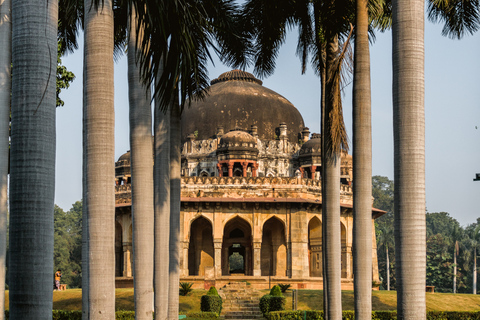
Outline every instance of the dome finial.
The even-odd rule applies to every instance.
[[[242,70],[236,69],[221,74],[219,77],[211,81],[211,85],[213,85],[220,82],[231,81],[240,81],[253,82],[262,85],[263,83],[262,81],[258,79],[252,74]]]

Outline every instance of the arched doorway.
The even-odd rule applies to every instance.
[[[115,277],[119,277],[123,276],[123,255],[122,236],[122,228],[119,222],[115,220]]]
[[[188,263],[189,275],[198,275],[202,276],[205,275],[205,267],[214,267],[214,251],[212,231],[212,225],[205,217],[200,217],[192,222],[190,230],[190,239],[188,251]]]
[[[322,277],[323,275],[322,237],[322,223],[316,216],[310,220],[308,227],[308,237],[309,241],[308,245],[309,255],[309,265],[310,277]]]
[[[286,252],[285,231],[284,225],[278,218],[272,217],[264,223],[262,235],[261,254],[261,276],[286,276],[286,266],[287,257]]]
[[[224,228],[224,232],[222,248],[222,275],[232,275],[236,274],[241,275],[253,275],[252,260],[252,233],[250,224],[243,219],[237,216],[226,224]]]

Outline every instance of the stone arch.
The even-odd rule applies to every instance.
[[[223,231],[222,254],[222,275],[240,274],[249,275],[253,275],[252,260],[252,228],[249,222],[237,215],[226,222]]]
[[[208,171],[206,170],[202,170],[199,175],[199,177],[209,177],[210,175]]]
[[[263,224],[262,231],[261,258],[261,276],[286,276],[287,264],[287,252],[286,247],[285,226],[283,222],[274,215]]]
[[[242,217],[238,214],[235,214],[235,215],[227,219],[225,222],[223,230],[223,237],[225,237],[225,232],[227,225],[231,224],[234,221],[241,221],[242,225],[244,223],[248,224],[248,226],[249,230],[253,230],[253,227],[252,222]],[[246,225],[245,228],[247,228]],[[252,232],[251,234],[253,234]],[[252,237],[253,239],[253,236]]]
[[[309,269],[310,277],[323,277],[323,267],[322,232],[322,223],[319,218],[315,216],[309,221],[308,228],[308,235]]]
[[[347,278],[347,269],[348,265],[347,256],[347,230],[345,226],[342,222],[340,222],[341,240],[341,277],[343,278]]]
[[[190,227],[190,234],[188,252],[188,265],[189,275],[194,276],[198,275],[201,276],[205,275],[205,269],[214,267],[214,252],[212,224],[209,220],[202,216],[199,216],[192,221]]]
[[[195,216],[188,221],[189,226],[188,227],[188,231],[189,231],[187,235],[184,239],[184,241],[190,241],[191,237],[192,226],[195,221],[201,218],[205,219],[211,224],[209,225],[213,225],[213,221],[207,216],[202,214],[203,213],[197,213]],[[213,236],[213,229],[212,231],[212,238]]]
[[[280,217],[275,214],[269,214],[271,215],[267,215],[261,227],[261,232],[263,232],[263,229],[266,223],[267,222],[272,219],[274,219],[281,223],[283,227],[285,239],[287,236],[286,231],[287,233],[286,226],[286,222]]]

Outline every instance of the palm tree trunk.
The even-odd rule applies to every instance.
[[[356,0],[356,30],[354,60],[353,105],[353,180],[355,184],[353,191],[353,248],[355,317],[355,318],[369,320],[372,316],[372,300],[371,296],[372,286],[372,191],[372,144],[371,121],[371,96],[370,73],[370,60],[368,34],[368,17],[367,0]]]
[[[12,30],[11,17],[11,0],[0,0],[0,49],[0,78],[0,284],[5,283],[6,262],[7,218],[8,210],[7,199],[8,178],[9,156],[9,136],[11,81],[11,34]],[[0,286],[0,320],[3,320],[5,315],[5,286]]]
[[[390,264],[389,255],[388,246],[386,246],[386,264],[387,282],[387,291],[390,291]]]
[[[84,27],[85,31],[84,52],[84,111],[83,122],[85,169],[85,181],[83,197],[86,201],[86,215],[82,218],[87,221],[88,257],[88,267],[87,304],[82,306],[84,317],[98,319],[113,319],[115,315],[115,288],[114,221],[115,212],[114,167],[114,105],[113,74],[113,18],[112,1],[106,0],[97,8],[93,5],[91,0],[85,0],[84,5],[85,10]]]
[[[324,168],[324,188],[322,192],[323,205],[322,210],[322,215],[325,226],[325,242],[326,252],[325,256],[327,293],[327,313],[328,320],[340,320],[342,317],[341,294],[341,254],[340,213],[340,154],[332,150],[333,133],[332,132],[332,125],[335,115],[334,109],[335,105],[338,101],[337,88],[339,91],[339,78],[330,76],[334,66],[333,62],[337,56],[338,41],[336,37],[330,38],[327,42],[326,74],[325,99],[325,105],[324,136],[322,149],[326,151],[323,153],[322,164]]]
[[[170,129],[170,186],[171,192],[170,213],[170,228],[169,251],[169,289],[168,312],[168,319],[178,319],[179,301],[179,296],[178,292],[179,284],[180,252],[180,207],[181,183],[180,179],[181,159],[181,139],[180,116],[180,112],[177,98],[171,110]]]
[[[394,128],[394,179],[395,245],[397,284],[397,313],[399,319],[426,319],[426,314],[425,286],[426,282],[426,235],[425,212],[425,131],[424,108],[424,0],[399,0],[393,2],[393,39],[393,106]]]
[[[10,255],[9,259],[10,285],[10,319],[52,319],[53,257],[53,222],[55,171],[55,138],[56,72],[57,44],[56,40],[58,9],[58,1],[19,0],[12,3],[12,59],[13,64],[12,93],[12,110],[10,198]]]
[[[152,245],[154,241],[154,210],[153,187],[152,144],[152,122],[150,100],[150,90],[146,90],[140,77],[140,72],[136,62],[136,55],[142,52],[137,48],[136,19],[135,9],[131,6],[128,45],[128,75],[129,89],[130,125],[131,168],[133,236],[134,280],[135,319],[152,319],[153,311],[153,279],[154,249]],[[140,33],[138,38],[143,37]]]
[[[160,110],[159,103],[156,103],[154,114],[155,142],[154,181],[155,220],[154,224],[155,228],[154,239],[155,243],[154,262],[154,288],[155,296],[154,300],[155,310],[155,319],[166,320],[168,316],[169,270],[169,245],[170,223],[170,116],[169,112],[164,113]]]
[[[453,265],[454,263],[453,281],[453,291],[454,295],[456,293],[456,289],[457,273],[457,251],[458,241],[455,241],[454,248],[454,260]]]
[[[473,294],[477,294],[477,269],[476,264],[477,266],[477,258],[476,247],[474,247],[474,260],[473,277]]]

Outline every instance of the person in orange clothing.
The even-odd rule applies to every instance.
[[[60,291],[60,281],[62,276],[60,268],[55,274],[55,285],[56,289],[54,289]]]

